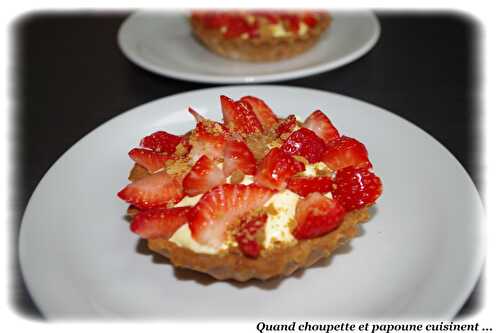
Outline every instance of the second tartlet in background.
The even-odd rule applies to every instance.
[[[230,11],[194,11],[190,20],[193,33],[202,44],[214,53],[230,59],[254,62],[266,62],[277,61],[293,57],[305,52],[313,47],[330,25],[331,21],[330,15],[324,12],[316,11],[302,11],[298,12],[282,11]]]

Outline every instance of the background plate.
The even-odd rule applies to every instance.
[[[483,258],[482,235],[483,231],[482,210],[478,194],[466,172],[451,154],[433,138],[412,124],[375,106],[343,96],[309,89],[271,86],[237,86],[207,89],[171,96],[140,106],[105,123],[80,140],[55,163],[43,178],[32,196],[25,212],[20,232],[20,262],[27,285],[35,301],[46,317],[93,317],[233,318],[326,317],[383,318],[422,317],[451,318],[462,305],[478,277]],[[384,182],[384,193],[376,205],[372,219],[362,227],[362,234],[332,258],[287,278],[265,282],[233,283],[216,281],[202,274],[176,269],[164,261],[158,261],[143,249],[123,218],[127,205],[116,198],[116,194],[127,182],[127,176],[132,164],[126,153],[144,136],[160,128],[180,135],[191,128],[195,123],[186,110],[189,105],[211,118],[221,119],[218,97],[221,93],[236,98],[249,94],[261,97],[281,116],[293,113],[304,119],[310,112],[318,108],[327,113],[340,131],[365,143],[369,151],[376,172]]]
[[[139,12],[130,16],[123,24],[119,32],[118,39],[119,45],[126,57],[139,66],[158,74],[185,80],[216,83],[243,83],[276,81],[302,77],[330,70],[351,62],[362,56],[372,48],[378,39],[380,32],[380,26],[374,14],[368,11],[358,11],[354,12],[334,12],[332,25],[313,49],[293,59],[270,63],[252,63],[229,60],[212,53],[204,47],[192,36],[186,14],[170,12]]]

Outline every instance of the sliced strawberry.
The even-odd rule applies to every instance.
[[[169,154],[175,153],[176,147],[179,143],[181,141],[182,137],[171,134],[164,131],[157,131],[150,135],[145,137],[141,140],[140,145],[145,148],[148,148],[154,151]]]
[[[304,164],[298,161],[278,148],[272,148],[260,163],[254,181],[258,184],[272,189],[283,190],[286,186],[287,180],[299,172],[303,171],[305,168]]]
[[[130,227],[131,231],[139,235],[145,239],[162,238],[169,239],[177,230],[181,226],[188,222],[188,213],[192,207],[163,208],[158,207],[148,210],[139,212],[134,217]]]
[[[204,245],[208,245],[214,247],[218,247],[226,240],[228,227],[237,223],[239,218],[246,214],[263,207],[268,200],[273,195],[274,191],[254,184],[249,185],[235,184],[225,184],[216,187],[204,194],[198,203],[191,209],[189,226],[194,239]]]
[[[313,131],[317,135],[327,143],[340,137],[340,136],[337,130],[333,125],[329,119],[324,113],[319,110],[316,110],[311,114],[307,117],[304,123],[304,127],[309,129]]]
[[[256,97],[252,96],[245,96],[240,99],[241,102],[249,104],[251,108],[254,112],[263,128],[267,130],[278,124],[278,118],[273,112],[269,106],[262,100]]]
[[[287,184],[287,188],[292,191],[304,197],[313,192],[324,193],[331,192],[332,190],[333,181],[331,177],[323,176],[319,177],[297,176],[289,179]]]
[[[229,23],[230,15],[226,13],[219,11],[198,11],[193,14],[193,18],[200,19],[203,23],[206,28],[213,29],[218,29],[228,24]]]
[[[297,224],[292,233],[296,239],[307,239],[321,236],[339,227],[346,213],[344,208],[338,201],[330,199],[316,192],[309,194],[306,198],[299,200],[299,201],[296,207],[296,215],[295,217]]]
[[[205,121],[207,121],[208,120],[192,108],[190,107],[189,106],[188,111],[195,119],[197,123]]]
[[[256,216],[242,218],[239,226],[235,235],[235,238],[242,253],[247,256],[253,258],[257,258],[260,253],[261,247],[257,239],[257,233],[262,230],[266,223],[267,219],[267,214],[263,213]]]
[[[233,140],[227,140],[224,151],[224,161],[223,170],[226,177],[231,175],[234,171],[239,170],[245,174],[250,175],[255,175],[256,171],[256,161],[252,153],[248,147],[243,141]]]
[[[322,159],[324,163],[328,165],[329,168],[335,171],[350,166],[358,167],[359,166],[370,165],[368,157],[368,152],[363,144],[355,139],[345,136],[343,136],[338,139],[328,144],[325,151]]]
[[[305,24],[310,28],[314,28],[317,24],[318,23],[318,19],[311,13],[308,13],[304,15],[302,19]]]
[[[366,167],[356,168],[352,167],[348,167],[337,171],[334,183],[335,189],[333,192],[333,197],[339,201],[344,206],[347,211],[351,211],[357,209],[373,204],[382,193],[382,184],[380,178],[378,177]]]
[[[314,132],[306,128],[300,128],[300,129],[292,133],[284,143],[281,148],[284,152],[292,156],[297,155],[301,156],[305,158],[311,163],[315,163],[321,161],[323,154],[325,150],[325,145],[322,139],[317,136]]]
[[[195,129],[191,133],[189,140],[189,144],[191,145],[191,149],[189,153],[191,160],[194,164],[203,154],[210,158],[217,161],[221,161],[224,155],[224,149],[227,133],[227,129],[219,123],[205,119],[205,120],[197,122]]]
[[[249,104],[234,101],[228,97],[222,95],[220,97],[224,123],[229,129],[242,134],[262,133],[262,127],[254,111],[248,106]]]
[[[118,195],[121,199],[141,209],[146,209],[154,207],[178,202],[183,198],[182,185],[178,178],[172,176],[164,172],[160,172],[145,177],[131,183],[119,192]]]
[[[297,124],[297,121],[295,115],[291,115],[286,118],[280,120],[278,125],[275,130],[277,134],[279,137],[286,136],[291,133]]]
[[[162,169],[165,168],[165,162],[173,157],[162,153],[158,153],[151,150],[138,148],[134,148],[128,153],[131,159],[148,170],[149,173],[153,173]]]
[[[224,37],[229,38],[234,38],[239,37],[243,34],[253,32],[257,27],[257,23],[255,20],[253,24],[250,24],[243,16],[239,15],[232,15],[229,20],[228,24],[226,26],[225,24],[226,30],[224,33]]]
[[[205,155],[203,155],[193,166],[187,175],[183,178],[183,188],[185,193],[189,196],[195,196],[205,192],[216,186],[225,183],[225,177],[223,172],[216,164],[216,163]]]
[[[299,31],[300,25],[300,20],[298,16],[293,14],[284,14],[280,17],[286,22],[286,25],[288,29],[289,30],[295,33],[296,33]]]
[[[189,132],[183,136],[180,142],[176,147],[176,153],[175,151],[176,158],[183,158],[187,156],[192,148],[192,147],[190,143],[190,134]]]

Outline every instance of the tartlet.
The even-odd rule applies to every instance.
[[[312,48],[328,28],[332,20],[328,13],[318,11],[282,12],[262,11],[240,11],[234,12],[212,11],[204,12],[198,11],[191,14],[190,21],[193,35],[207,48],[218,55],[235,60],[254,62],[268,62],[281,60],[293,57],[303,53]]]
[[[159,131],[143,138],[139,148],[132,149],[128,154],[135,163],[129,175],[130,183],[118,193],[119,197],[130,204],[131,230],[147,240],[149,249],[170,259],[173,265],[206,273],[217,279],[230,279],[245,281],[253,278],[263,280],[278,276],[285,276],[331,255],[334,250],[357,235],[358,224],[369,219],[369,207],[374,204],[382,192],[382,182],[374,173],[365,146],[357,140],[340,134],[326,115],[319,110],[312,112],[302,124],[294,115],[279,119],[265,102],[255,96],[245,96],[238,100],[220,96],[224,122],[220,123],[205,118],[189,107],[189,112],[196,118],[195,128],[181,136]]]

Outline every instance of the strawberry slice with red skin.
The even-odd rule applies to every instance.
[[[301,196],[305,197],[309,194],[314,192],[325,193],[331,192],[333,189],[333,181],[331,177],[323,176],[314,177],[304,176],[296,176],[289,179],[287,183],[287,189],[288,189],[300,195]]]
[[[192,207],[185,207],[169,208],[157,207],[145,211],[141,211],[135,215],[130,226],[131,231],[141,236],[141,238],[147,239],[162,238],[168,239],[184,224],[188,223],[188,214],[191,208]]]
[[[371,166],[368,158],[368,154],[367,150],[363,144],[357,140],[346,136],[343,136],[327,145],[322,160],[327,166],[334,171],[351,166],[357,167],[366,166]]]
[[[308,13],[303,16],[302,20],[309,28],[313,28],[317,25],[318,21],[318,20],[312,13]]]
[[[209,12],[205,11],[198,11],[193,13],[193,17],[201,20],[206,28],[213,29],[218,29],[228,24],[230,19],[230,15],[226,13],[218,11],[213,11]]]
[[[170,155],[159,153],[151,150],[138,148],[133,148],[128,154],[131,159],[148,170],[149,173],[153,173],[165,168],[165,162],[172,158]]]
[[[205,121],[207,121],[208,120],[192,108],[190,107],[188,107],[188,111],[195,119],[197,123]]]
[[[246,103],[250,105],[250,107],[254,112],[258,119],[263,129],[267,130],[278,124],[279,119],[273,112],[271,108],[262,100],[256,97],[252,96],[245,96],[240,99],[240,102]]]
[[[189,138],[189,143],[191,147],[189,154],[192,162],[195,163],[203,154],[210,158],[217,161],[222,161],[224,154],[224,148],[228,133],[227,128],[216,122],[206,119],[198,122],[195,128],[192,132]]]
[[[269,189],[253,184],[249,185],[235,184],[225,184],[216,187],[204,194],[197,204],[191,209],[189,226],[194,239],[201,244],[211,246],[217,248],[227,239],[229,227],[235,225],[243,215],[250,213],[257,209],[262,208],[275,192]]]
[[[144,137],[141,141],[140,144],[142,147],[150,149],[156,152],[171,154],[175,152],[177,145],[181,142],[182,137],[171,134],[164,131],[157,131],[148,136]]]
[[[300,129],[292,133],[284,143],[281,148],[284,152],[290,155],[297,155],[301,156],[305,158],[311,163],[315,163],[321,161],[325,150],[325,144],[321,138],[317,136],[314,132],[306,128],[300,128]]]
[[[307,117],[304,123],[304,127],[311,130],[322,139],[323,139],[326,144],[340,137],[338,130],[334,127],[330,120],[324,113],[319,110],[316,110],[311,114]]]
[[[319,193],[315,192],[308,195],[306,198],[299,200],[296,207],[296,213],[295,217],[297,224],[292,233],[296,239],[306,239],[315,238],[326,234],[338,228],[342,222],[346,212],[343,206],[338,201],[330,199]]]
[[[222,111],[223,115],[224,123],[229,129],[242,134],[262,133],[263,129],[255,113],[249,106],[249,104],[236,101],[226,96],[222,95],[220,97]]]
[[[216,164],[216,163],[205,155],[203,155],[193,166],[187,175],[183,178],[183,186],[184,192],[189,196],[195,196],[199,194],[204,193],[216,186],[225,183],[225,177],[223,172]]]
[[[254,179],[255,183],[268,188],[273,189],[282,190],[286,188],[287,180],[300,172],[305,170],[304,164],[298,161],[278,148],[272,148],[267,154],[260,163],[257,170],[257,173]]]
[[[245,174],[250,175],[255,175],[256,171],[256,162],[255,158],[250,150],[246,144],[242,141],[232,139],[227,141],[224,150],[224,159],[223,170],[226,177],[231,175],[234,171],[239,170]]]
[[[252,24],[247,21],[243,16],[239,15],[232,15],[229,20],[228,24],[226,26],[225,24],[226,30],[224,33],[224,37],[229,38],[235,38],[240,36],[245,33],[251,34],[255,34],[257,31],[258,25],[256,20]]]
[[[382,183],[379,177],[377,176],[367,167],[356,168],[352,167],[348,167],[337,171],[334,183],[335,189],[333,192],[333,198],[337,199],[344,207],[348,211],[350,211],[368,206],[374,203],[382,193]]]
[[[284,22],[285,20],[286,26],[291,32],[296,33],[299,31],[300,25],[300,20],[298,16],[293,14],[283,14],[281,17]]]
[[[181,181],[176,177],[174,177],[164,172],[159,172],[142,178],[129,184],[117,194],[121,199],[141,209],[146,209],[169,204],[174,204],[180,201],[184,196]]]
[[[238,244],[240,251],[246,256],[252,258],[256,258],[260,255],[261,247],[257,239],[257,233],[262,230],[266,223],[267,219],[267,214],[263,213],[256,216],[250,217],[243,217],[241,221],[237,231],[235,235],[235,239]]]
[[[280,137],[287,135],[292,132],[296,125],[297,125],[297,121],[295,116],[294,115],[290,115],[286,118],[280,120],[278,125],[275,130],[276,134]]]

